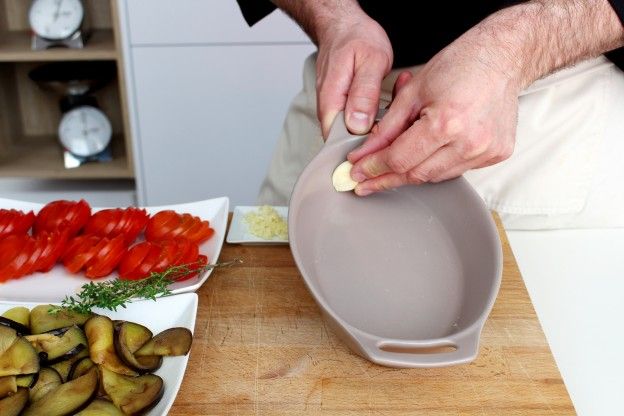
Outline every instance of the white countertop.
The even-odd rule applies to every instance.
[[[624,229],[586,230],[524,231],[508,231],[508,236],[529,293],[577,413],[582,416],[624,415]]]

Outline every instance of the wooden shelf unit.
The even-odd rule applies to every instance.
[[[27,31],[10,31],[2,33],[0,37],[0,62],[41,61],[108,60],[117,60],[117,51],[115,45],[114,35],[112,29],[97,29],[92,32],[84,49],[54,48],[43,51],[34,51],[30,49],[31,41],[31,34]]]
[[[119,40],[119,27],[115,0],[84,0],[91,33],[83,49],[53,48],[42,51],[31,51],[31,40],[27,17],[31,1],[19,0],[0,0],[0,178],[77,179],[134,179],[131,138],[125,99],[125,87],[122,57]],[[88,163],[75,169],[64,169],[62,150],[57,137],[57,130],[61,116],[59,101],[61,97],[52,92],[43,90],[28,78],[28,72],[37,65],[52,61],[115,61],[117,66],[117,78],[100,90],[94,93],[99,105],[111,121],[114,136],[112,147],[114,160],[110,162]]]

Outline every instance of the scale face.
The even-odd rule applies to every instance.
[[[61,120],[58,132],[60,141],[65,148],[74,155],[81,157],[88,157],[96,155],[104,151],[107,147],[111,140],[112,134],[112,128],[108,119],[100,109],[91,106],[83,105],[75,108],[64,114]]]
[[[51,46],[62,45],[69,47],[79,48],[84,46],[82,33],[80,29],[84,21],[85,13],[84,7],[81,0],[34,0],[29,11],[29,23],[34,33],[32,44],[32,49],[44,49]]]

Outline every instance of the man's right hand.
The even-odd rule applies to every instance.
[[[370,130],[379,106],[381,83],[392,67],[393,55],[391,44],[383,28],[357,7],[343,15],[334,17],[331,22],[325,22],[317,31],[319,50],[317,60],[317,112],[321,125],[323,137],[327,138],[331,126],[336,115],[341,111],[345,110],[345,119],[348,129],[355,134],[365,134]]]

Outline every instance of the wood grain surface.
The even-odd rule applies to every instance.
[[[199,291],[199,305],[194,342],[184,380],[170,415],[433,415],[574,415],[574,410],[537,318],[505,235],[498,223],[504,248],[504,269],[501,290],[482,334],[479,356],[472,364],[433,369],[393,369],[375,365],[351,353],[323,322],[319,310],[305,287],[287,246],[248,246],[224,245],[220,261],[242,258],[244,265],[215,271]]]

